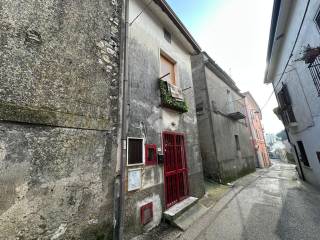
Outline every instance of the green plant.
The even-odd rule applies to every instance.
[[[169,90],[168,85],[166,81],[160,80],[160,87],[161,105],[163,106],[182,113],[188,112],[188,107],[185,101],[180,101],[171,96],[171,94]]]

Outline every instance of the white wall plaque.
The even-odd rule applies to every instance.
[[[136,190],[141,188],[141,169],[129,169],[128,172],[128,191],[131,191]]]

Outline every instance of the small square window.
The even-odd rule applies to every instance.
[[[145,165],[155,165],[157,161],[157,151],[156,147],[157,148],[155,144],[146,144],[145,147]]]
[[[202,100],[201,102],[197,103],[196,106],[196,112],[198,113],[202,113],[204,109],[204,104]]]
[[[132,165],[143,164],[143,155],[144,139],[140,138],[128,138],[128,148],[127,152],[128,158],[128,165]]]
[[[140,214],[141,224],[145,225],[146,224],[152,221],[153,219],[153,203],[151,202],[147,204],[142,206],[140,209]]]
[[[171,42],[171,33],[169,32],[165,29],[164,30],[164,37],[170,44]]]

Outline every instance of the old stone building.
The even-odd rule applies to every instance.
[[[264,135],[264,129],[261,122],[262,118],[262,114],[261,110],[259,106],[253,97],[250,92],[246,92],[242,94],[246,95],[245,96],[246,116],[247,123],[249,127],[251,137],[251,141],[254,147],[255,153],[255,157],[256,167],[263,168],[265,168],[271,166],[271,162],[268,155],[267,148]]]
[[[160,223],[163,212],[178,203],[189,198],[189,196],[198,197],[204,195],[204,189],[202,167],[198,138],[197,119],[196,120],[191,64],[191,55],[200,52],[200,48],[165,1],[158,1],[130,0],[129,31],[129,72],[130,100],[128,138],[128,157],[126,169],[127,175],[125,222],[125,230],[127,239],[152,228]]]
[[[113,200],[113,183],[116,169],[119,109],[119,52],[121,5],[119,0],[105,1],[96,0],[74,1],[57,1],[53,0],[35,1],[29,0],[23,1],[13,0],[0,2],[0,164],[0,239],[103,239],[112,237],[113,214],[112,210]]]
[[[246,114],[244,99],[244,95],[241,94],[239,89],[231,78],[204,52],[200,54],[192,57],[192,61],[193,77],[198,124],[201,153],[203,161],[204,175],[219,182],[226,183],[251,172],[255,171],[255,164],[253,148],[250,138],[250,134],[248,126],[245,120]]]

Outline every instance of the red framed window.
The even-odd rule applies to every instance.
[[[151,201],[150,203],[146,204],[142,206],[141,206],[140,210],[140,214],[141,224],[145,225],[146,224],[152,221],[153,219],[153,204]]]
[[[157,162],[157,149],[156,144],[146,144],[145,147],[145,165],[155,165]]]

